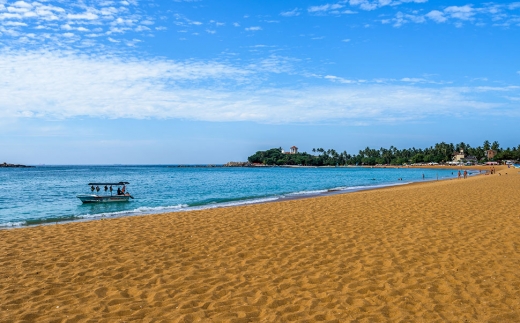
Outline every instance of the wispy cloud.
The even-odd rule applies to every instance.
[[[259,26],[251,26],[253,27],[248,27],[244,29],[247,31],[259,31],[263,29]]]
[[[342,4],[337,3],[335,4],[327,4],[316,6],[312,6],[307,9],[308,12],[313,13],[327,12],[328,11],[340,9],[344,7],[344,5]]]
[[[398,12],[393,19],[389,20],[383,20],[382,23],[388,23],[393,22],[393,26],[395,27],[399,27],[406,23],[411,22],[420,23],[424,23],[426,20],[424,16],[409,14]]]
[[[447,21],[447,19],[444,13],[438,10],[433,10],[431,11],[424,16],[438,23],[442,23],[446,21]]]
[[[406,23],[423,23],[428,20],[438,23],[452,23],[457,27],[461,27],[465,24],[470,23],[479,26],[483,26],[487,24],[500,27],[508,27],[514,25],[519,25],[520,20],[518,15],[512,14],[510,10],[514,10],[515,6],[511,4],[506,4],[485,3],[480,8],[470,4],[462,6],[450,6],[429,11],[425,15],[416,11],[406,14],[400,12],[396,14],[394,18],[381,20],[384,23],[393,23],[396,28]]]
[[[392,18],[384,18],[380,20],[383,24],[390,24],[396,27],[400,27],[408,23],[424,23],[431,21],[438,23],[451,23],[457,27],[461,27],[465,24],[474,24],[478,26],[483,26],[487,24],[500,27],[520,26],[520,16],[512,12],[520,7],[520,2],[504,4],[489,2],[478,6],[471,4],[462,5],[440,6],[437,8],[429,11],[419,6],[428,0],[343,0],[333,3],[329,3],[318,5],[309,6],[306,11],[312,15],[332,15],[353,14],[358,12],[350,9],[353,8],[366,11],[372,11],[386,7],[391,7],[400,8]]]
[[[102,37],[106,40],[110,37],[121,36],[130,31],[137,32],[147,32],[151,31],[146,26],[154,23],[152,19],[142,14],[135,1],[126,1],[118,2],[108,1],[86,0],[78,2],[52,1],[36,1],[32,2],[18,1],[7,2],[2,0],[0,4],[0,32],[2,33],[3,43],[14,47],[19,44],[41,46],[42,44],[49,45],[57,45],[70,47],[76,44],[84,48],[86,44],[93,44],[93,37]],[[76,34],[73,39],[69,33],[63,33],[59,30],[65,30],[86,32],[94,29],[95,34]],[[64,44],[63,37],[68,38]]]
[[[363,10],[371,11],[382,7],[389,6],[398,6],[405,3],[424,3],[428,1],[429,0],[372,0],[374,1],[366,0],[350,0],[349,3],[352,6],[356,6]]]
[[[462,20],[471,20],[475,14],[475,9],[470,5],[466,5],[464,6],[450,6],[444,9],[444,12],[452,18],[454,18]]]
[[[290,17],[299,16],[300,14],[300,9],[298,8],[294,8],[293,10],[281,12],[280,14],[281,16]]]
[[[287,58],[275,56],[257,63],[241,67],[217,62],[175,61],[156,59],[121,58],[109,56],[89,56],[68,51],[1,51],[0,59],[0,116],[8,118],[68,118],[80,116],[89,116],[107,118],[176,118],[212,121],[251,121],[265,123],[287,123],[298,122],[309,123],[353,121],[358,122],[378,123],[386,120],[404,118],[414,120],[438,115],[483,114],[495,114],[518,115],[516,105],[503,101],[519,92],[517,87],[430,87],[407,85],[365,83],[327,74],[322,78],[335,84],[324,86],[306,86],[298,88],[273,87],[262,81],[262,73],[292,73],[291,69],[284,68]],[[402,82],[413,84],[422,80],[403,79]]]

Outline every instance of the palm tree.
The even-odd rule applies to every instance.
[[[487,140],[485,140],[483,144],[483,148],[485,151],[490,150],[491,146],[490,142]]]

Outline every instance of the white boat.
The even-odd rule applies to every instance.
[[[134,199],[126,190],[126,186],[130,182],[119,182],[115,183],[89,183],[88,185],[90,186],[92,194],[80,194],[76,196],[84,203],[95,203],[118,202],[128,202],[130,198]],[[94,194],[99,193],[101,190],[100,186],[104,188],[105,195]],[[117,190],[116,194],[113,194],[113,186],[117,186]],[[108,195],[108,191],[110,191],[110,195]],[[120,185],[122,188],[121,190]]]

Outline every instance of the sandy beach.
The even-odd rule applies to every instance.
[[[497,174],[454,180],[422,183],[354,193],[237,207],[120,218],[42,226],[0,231],[0,322],[359,322],[520,322],[520,170],[497,167]]]

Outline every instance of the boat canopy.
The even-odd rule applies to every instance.
[[[92,186],[90,185],[101,186],[99,185],[103,186],[108,185],[106,186],[110,185],[110,186],[114,185],[115,186],[120,185],[131,184],[128,182],[117,182],[115,183],[90,183],[87,185]]]

